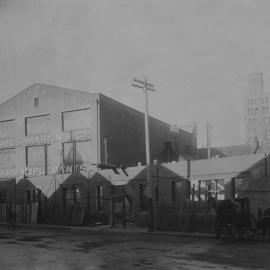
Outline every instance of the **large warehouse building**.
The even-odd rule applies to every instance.
[[[94,164],[104,163],[127,166],[133,166],[139,163],[145,164],[145,145],[144,114],[99,93],[95,94],[67,89],[43,84],[34,84],[0,105],[0,178],[4,179],[13,178],[49,176],[54,173],[60,173],[68,174],[75,172],[85,173],[96,168]],[[195,132],[189,132],[179,129],[171,129],[171,125],[150,117],[150,136],[151,160],[157,159],[165,162],[176,160],[181,156],[192,158],[196,156],[197,141]]]

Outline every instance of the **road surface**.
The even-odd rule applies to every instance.
[[[112,270],[153,269],[165,270],[166,269],[213,269],[270,269],[270,241],[257,241],[253,240],[231,241],[218,240],[209,238],[185,236],[172,236],[151,234],[106,232],[92,231],[50,229],[38,229],[20,228],[13,231],[11,229],[0,227],[0,252],[1,256],[0,267],[1,270],[29,270],[33,269],[37,270],[50,269],[81,270],[108,269]]]

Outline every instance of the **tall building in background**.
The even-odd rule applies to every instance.
[[[270,93],[264,92],[263,87],[263,73],[255,73],[249,74],[248,81],[248,93],[246,97],[245,109],[246,129],[246,140],[249,146],[253,144],[261,147],[262,146],[270,145],[270,108],[269,110],[270,102]]]

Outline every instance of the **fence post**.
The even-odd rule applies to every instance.
[[[115,210],[114,195],[114,186],[111,186],[110,189],[109,203],[110,205],[109,209],[110,213],[109,212],[110,216],[110,223],[111,227],[115,227]]]
[[[191,217],[190,221],[191,221],[189,225],[189,229],[193,230],[194,225],[194,221],[195,205],[195,184],[193,184],[192,187],[192,202],[191,213]]]
[[[198,195],[199,209],[201,209],[201,181],[198,181]]]
[[[16,228],[16,198],[17,200],[16,195],[16,178],[13,179],[14,183],[14,211],[12,211],[12,225],[14,231]]]
[[[123,227],[126,227],[126,218],[125,214],[126,216],[126,212],[125,197],[125,190],[123,186],[122,191],[122,223]]]
[[[235,178],[231,178],[231,199],[234,200],[235,198]]]

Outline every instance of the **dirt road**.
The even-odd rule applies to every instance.
[[[161,270],[170,269],[270,269],[270,242],[263,242],[252,240],[248,240],[235,242],[204,238],[192,237],[141,234],[137,233],[126,233],[83,231],[32,229],[18,229],[14,231],[4,228],[0,228],[0,252],[1,256],[0,267],[1,270],[13,270],[48,269],[52,270],[59,269],[75,270],[80,269],[111,269],[127,270],[136,269],[157,269]]]

